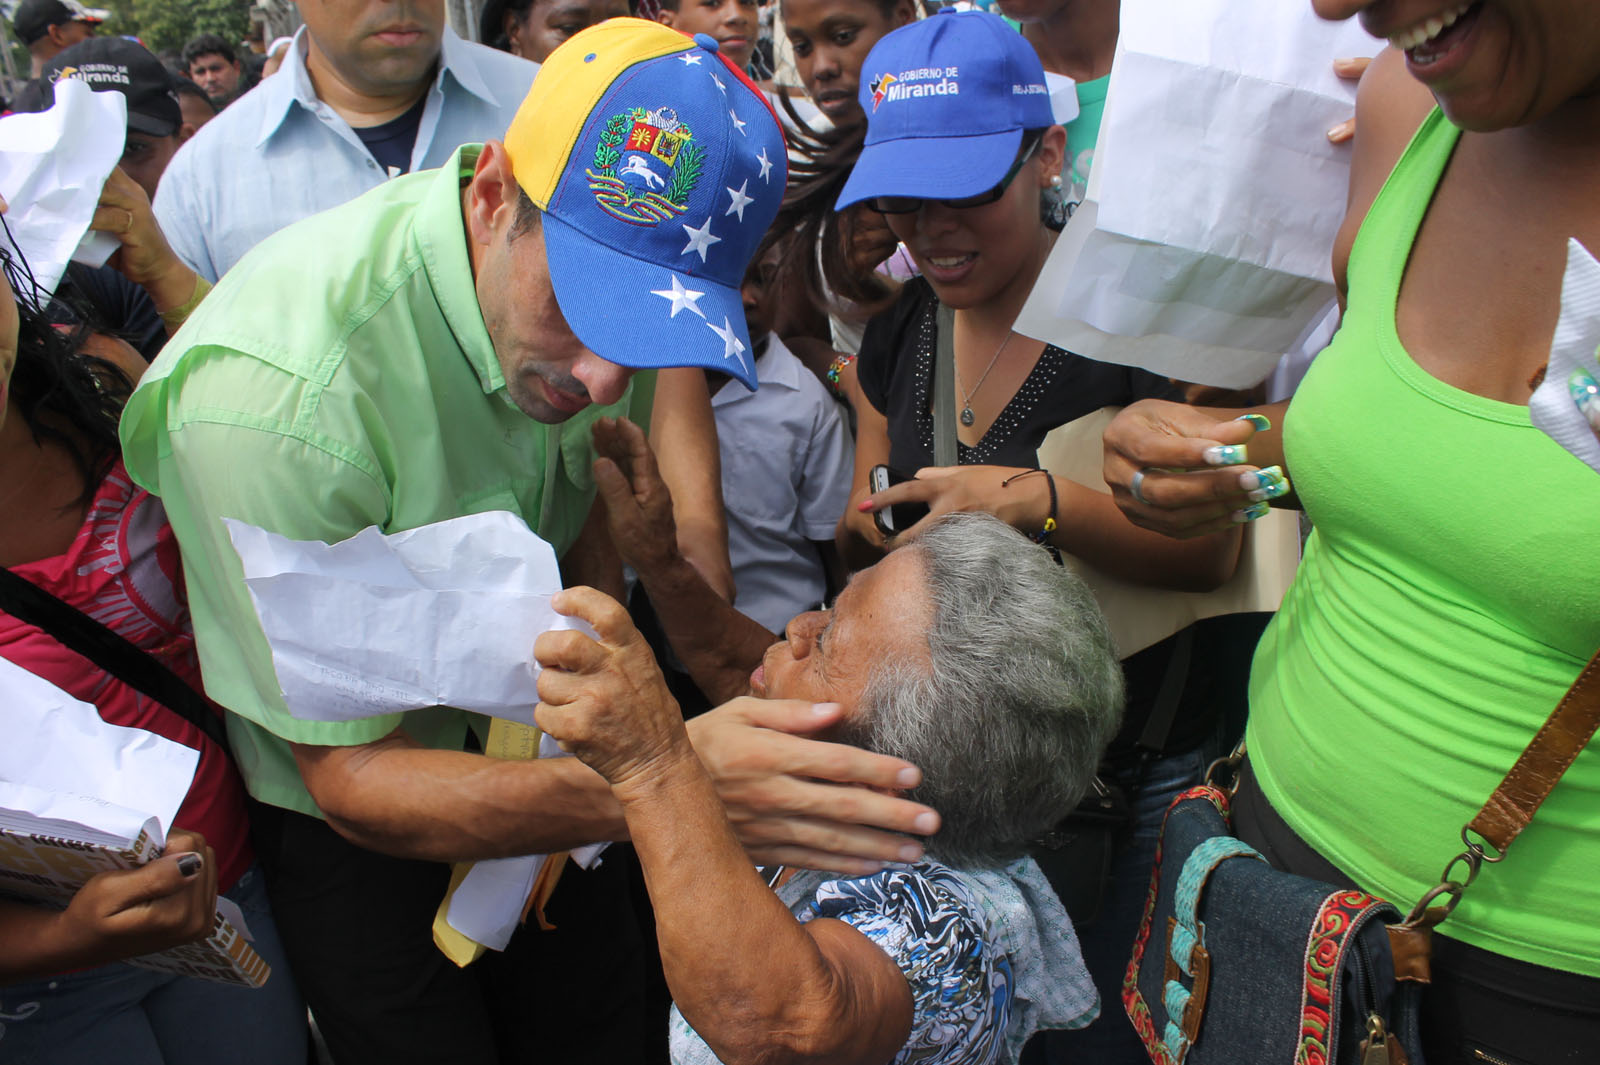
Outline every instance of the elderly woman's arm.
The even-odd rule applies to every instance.
[[[683,554],[675,521],[673,500],[644,433],[629,420],[599,418],[592,431],[598,457],[593,469],[610,536],[624,562],[633,568],[649,597],[669,642],[697,686],[716,705],[749,692],[749,676],[776,637],[759,624],[738,611],[705,578],[701,570]]]
[[[624,812],[654,906],[665,974],[680,1012],[725,1064],[793,1062],[880,1065],[894,1056],[910,1035],[913,1003],[907,980],[887,954],[845,922],[821,919],[802,925],[762,881],[732,832],[717,793],[694,754],[678,712],[645,645],[620,606],[589,589],[569,589],[556,598],[557,610],[588,620],[601,639],[598,643],[576,632],[546,633],[534,649],[542,666],[537,723],[610,782]]]

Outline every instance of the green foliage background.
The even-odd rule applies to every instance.
[[[236,48],[249,29],[251,0],[97,0],[91,6],[103,7],[111,12],[111,18],[99,29],[98,33],[137,36],[152,52],[179,51],[188,40],[202,33],[217,33]]]

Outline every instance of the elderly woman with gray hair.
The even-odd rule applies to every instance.
[[[657,918],[662,959],[675,1002],[671,1045],[675,1062],[1013,1063],[1032,1031],[1085,1025],[1098,1003],[1068,918],[1024,848],[1076,804],[1119,720],[1123,684],[1106,628],[1090,593],[1042,549],[993,516],[957,512],[935,520],[923,534],[854,578],[831,611],[804,614],[762,655],[747,683],[755,697],[812,703],[820,717],[844,713],[831,738],[908,759],[905,786],[943,818],[923,849],[908,839],[906,864],[842,874],[788,870],[757,872],[737,841],[647,646],[618,604],[592,589],[569,589],[556,596],[555,609],[592,624],[598,640],[576,632],[547,633],[534,648],[542,665],[537,723],[611,783],[639,856]],[[610,503],[620,484],[603,459],[596,472]],[[728,607],[721,622],[738,627]]]

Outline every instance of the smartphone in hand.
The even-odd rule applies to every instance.
[[[923,502],[906,502],[892,505],[874,513],[874,522],[878,530],[886,537],[891,537],[910,528],[929,513],[929,505]],[[873,466],[869,473],[869,486],[871,494],[876,495],[892,485],[915,479],[912,475],[883,464]]]

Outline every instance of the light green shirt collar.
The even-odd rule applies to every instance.
[[[436,299],[467,360],[474,369],[485,393],[504,392],[506,383],[478,302],[463,211],[461,192],[473,172],[483,145],[470,143],[459,148],[448,163],[436,172],[435,185],[418,206],[415,231],[419,253]]]

